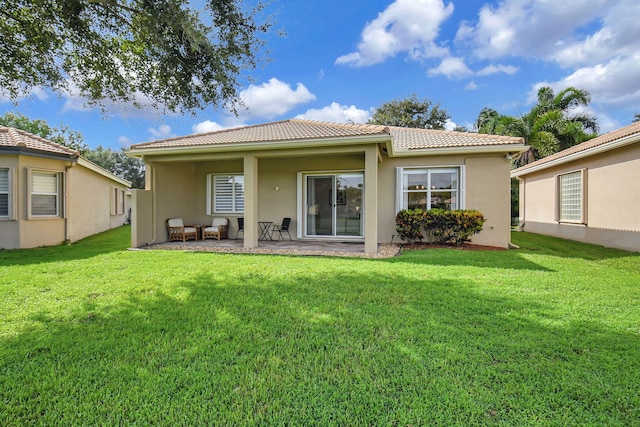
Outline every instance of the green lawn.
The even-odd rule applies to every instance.
[[[512,235],[520,251],[464,251],[445,249],[406,252],[387,260],[194,253],[171,251],[127,251],[129,228],[124,227],[69,246],[0,252],[0,425],[398,425],[558,425],[640,425],[640,255],[522,233]]]

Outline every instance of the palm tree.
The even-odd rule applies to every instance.
[[[598,126],[595,117],[585,113],[576,112],[576,108],[589,106],[590,96],[588,92],[571,87],[564,89],[556,95],[550,87],[543,87],[538,90],[537,103],[529,112],[519,117],[515,117],[503,115],[490,108],[484,108],[479,114],[476,124],[479,133],[489,133],[522,137],[531,148],[514,162],[514,166],[522,165],[565,149],[597,136]]]

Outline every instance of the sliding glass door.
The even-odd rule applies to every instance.
[[[344,173],[339,174],[307,175],[305,182],[306,192],[305,211],[306,224],[305,235],[310,236],[363,237],[362,207],[364,178],[362,173]]]

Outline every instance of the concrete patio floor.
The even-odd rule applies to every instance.
[[[243,240],[223,239],[219,241],[214,239],[192,240],[186,242],[174,241],[150,245],[146,249],[180,250],[198,252],[246,253],[265,254],[296,255],[339,256],[370,258],[386,258],[396,256],[400,250],[399,245],[387,244],[378,244],[378,253],[372,254],[364,253],[364,243],[360,242],[316,241],[299,240],[269,241],[258,241],[258,248],[247,249],[243,248]]]

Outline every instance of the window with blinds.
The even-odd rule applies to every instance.
[[[31,176],[30,199],[31,197],[30,216],[60,216],[60,205],[59,201],[60,193],[60,173],[32,171]]]
[[[9,168],[0,168],[0,218],[10,218],[10,172]]]
[[[558,185],[559,189],[559,220],[569,222],[583,222],[583,175],[582,171],[578,171],[558,176],[559,181]]]
[[[243,175],[208,175],[208,195],[209,205],[207,211],[208,214],[215,213],[244,213],[244,179]]]

